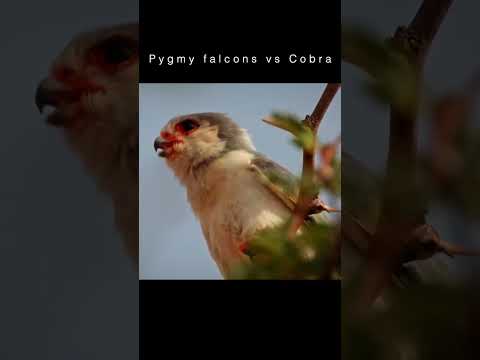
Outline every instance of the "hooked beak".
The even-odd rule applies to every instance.
[[[47,118],[47,122],[53,125],[59,126],[65,121],[58,111],[58,108],[63,104],[72,103],[78,100],[79,96],[78,92],[64,88],[54,82],[48,78],[46,78],[40,82],[36,90],[35,97],[35,103],[40,113],[44,111],[47,106],[51,106],[52,111]]]
[[[167,140],[165,140],[161,137],[157,137],[154,142],[154,148],[158,156],[166,158],[168,158],[175,153],[176,150],[175,150],[174,146],[178,144],[183,143],[183,139],[176,137],[172,136]]]
[[[158,156],[162,157],[166,157],[166,153],[165,150],[171,145],[169,142],[161,140],[159,137],[157,137],[154,142],[154,149]]]

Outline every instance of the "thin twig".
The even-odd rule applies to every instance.
[[[307,215],[317,214],[323,212],[334,213],[341,212],[338,209],[331,207],[324,203],[321,199],[317,197],[312,202]]]
[[[294,210],[291,224],[288,233],[288,237],[292,239],[304,222],[305,218],[309,212],[317,194],[312,194],[311,187],[315,180],[314,163],[315,148],[313,151],[303,151],[303,165],[301,179],[301,186],[299,195],[296,206]],[[337,83],[327,84],[327,85],[324,91],[311,115],[306,117],[304,124],[310,128],[315,138],[316,139],[319,126],[336,93],[340,89],[340,84]]]
[[[263,117],[262,121],[270,125],[286,131],[291,133],[291,129],[283,123],[281,122],[276,121],[276,119],[275,118],[271,116],[268,116],[264,118]]]
[[[331,102],[342,84],[337,83],[327,84],[327,85],[323,93],[311,115],[304,120],[305,124],[310,128],[315,135],[317,134],[319,125],[323,119],[326,112],[329,107]]]

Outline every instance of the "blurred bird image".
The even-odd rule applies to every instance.
[[[72,39],[52,63],[48,76],[39,84],[36,92],[35,101],[40,112],[47,113],[46,121],[51,125],[62,129],[71,148],[78,154],[89,173],[93,175],[100,190],[108,194],[112,199],[116,223],[125,240],[128,252],[136,263],[138,263],[138,24],[124,24],[81,34]]]
[[[298,180],[287,170],[257,152],[247,132],[225,115],[220,113],[198,113],[176,117],[168,122],[154,142],[154,149],[160,157],[165,158],[168,166],[186,189],[188,200],[196,216],[199,220],[211,254],[225,278],[237,263],[251,261],[242,249],[258,231],[280,225],[290,217],[294,209],[298,191]]]

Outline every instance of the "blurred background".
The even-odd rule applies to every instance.
[[[451,6],[432,44],[425,66],[418,126],[419,163],[426,174],[426,185],[419,194],[429,196],[427,220],[439,233],[443,240],[470,248],[480,248],[479,164],[478,159],[480,148],[478,95],[480,56],[476,31],[480,6],[478,2],[453,1]],[[383,307],[379,306],[367,314],[367,309],[356,309],[360,316],[354,312],[355,299],[347,290],[342,293],[343,306],[342,313],[342,359],[479,359],[478,306],[480,259],[476,257],[457,257],[451,259],[441,253],[430,260],[416,262],[418,269],[432,270],[434,264],[442,263],[447,265],[435,270],[431,279],[419,285],[414,282],[404,289],[396,289]],[[390,107],[367,90],[368,76],[358,68],[343,61],[342,66],[342,87],[344,92],[342,107],[342,149],[361,161],[371,171],[381,177],[385,174],[389,134]],[[433,5],[448,2],[443,0],[369,1],[342,0],[342,27],[357,35],[361,32],[368,35],[374,44],[384,46],[400,26],[408,26],[422,3]],[[370,60],[379,54],[371,50]],[[343,203],[346,208],[347,198],[343,193]],[[406,203],[417,199],[403,199]],[[399,75],[393,71],[387,75]]]
[[[476,46],[477,40],[472,31],[477,21],[475,15],[480,9],[480,4],[470,2],[454,1],[432,45],[425,65],[424,78],[424,104],[420,113],[419,130],[419,148],[427,150],[432,143],[431,132],[435,125],[431,110],[435,101],[441,101],[450,95],[462,96],[467,92],[473,102],[468,114],[468,124],[477,130],[479,125],[478,96],[468,88],[480,70],[480,48]],[[389,107],[378,102],[365,88],[365,82],[369,77],[356,67],[343,61],[342,66],[342,85],[344,92],[342,107],[342,139],[343,151],[347,151],[378,175],[383,175],[387,155],[389,120]],[[370,33],[381,41],[393,35],[399,25],[408,25],[423,1],[411,0],[399,2],[391,1],[385,7],[385,1],[373,0],[359,2],[352,0],[343,0],[342,5],[342,27],[353,27]],[[428,220],[442,235],[445,240],[480,247],[478,237],[480,226],[477,216],[467,216],[463,209],[440,200],[432,203],[428,215]],[[472,276],[480,271],[480,261],[476,258],[460,258],[452,261],[445,256],[440,255],[441,260],[450,265],[449,271],[458,279]],[[478,164],[469,164],[472,173],[478,168]],[[476,199],[476,191],[471,191],[470,196]],[[477,178],[471,177],[471,181],[478,182]],[[456,186],[450,186],[449,191]]]
[[[185,191],[166,165],[163,159],[157,156],[153,148],[153,141],[167,121],[178,115],[199,112],[225,112],[242,127],[248,130],[258,151],[291,170],[295,174],[300,175],[302,163],[300,150],[291,143],[292,136],[286,132],[266,124],[260,120],[275,111],[284,111],[293,113],[302,118],[312,112],[324,89],[325,84],[140,84],[140,126],[139,130],[140,144],[139,154],[140,158],[140,279],[220,279],[221,275],[210,256],[198,222],[195,218],[187,201]],[[321,142],[333,141],[341,132],[341,91],[334,99],[319,129],[319,138]]]
[[[112,209],[108,197],[98,193],[92,178],[86,174],[80,161],[66,146],[61,130],[49,127],[35,107],[34,98],[38,82],[45,77],[53,59],[76,34],[112,24],[138,21],[138,2],[98,1],[65,2],[48,0],[40,2],[13,2],[3,7],[0,37],[2,52],[0,71],[3,87],[1,100],[2,114],[2,139],[0,146],[2,169],[0,195],[0,279],[2,290],[0,311],[2,338],[0,353],[1,359],[99,359],[103,358],[134,359],[138,357],[138,276],[123,247],[123,242],[114,225]]]

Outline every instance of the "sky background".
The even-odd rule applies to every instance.
[[[220,279],[221,275],[210,256],[198,222],[195,218],[186,199],[185,191],[163,160],[156,155],[153,148],[153,142],[166,122],[174,116],[196,112],[225,112],[242,127],[248,130],[258,151],[299,175],[301,168],[301,152],[290,143],[291,137],[285,132],[264,123],[260,120],[275,110],[287,111],[302,117],[312,112],[324,88],[325,84],[140,84],[140,91],[140,226],[140,279]],[[341,133],[341,90],[336,96],[320,127],[319,136],[321,141],[333,140]]]

